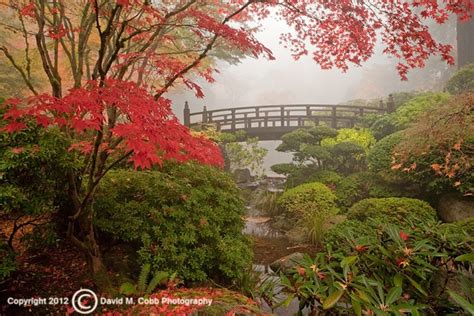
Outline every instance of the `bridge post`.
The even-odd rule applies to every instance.
[[[205,106],[203,106],[202,118],[202,122],[205,123],[207,123],[207,107]]]
[[[284,107],[285,106],[281,106],[281,127],[284,127],[285,126],[284,121],[285,114]]]
[[[288,110],[286,111],[287,121],[287,126],[291,126],[291,124],[290,111]]]
[[[184,125],[188,127],[190,127],[190,111],[188,103],[188,101],[185,101],[185,104],[183,114]]]
[[[337,123],[336,110],[336,106],[332,106],[332,114],[331,127],[335,129],[336,127],[337,129]]]
[[[379,114],[383,114],[384,112],[385,107],[384,104],[383,99],[381,99],[379,103]]]
[[[232,109],[231,112],[231,130],[234,131],[235,131],[236,127],[236,124],[235,119],[236,121],[235,114],[235,109]]]
[[[395,111],[395,103],[393,97],[393,95],[391,94],[389,94],[387,105],[387,112],[390,113],[391,113]]]
[[[312,113],[309,105],[307,105],[306,108],[306,115],[309,121],[311,121]]]

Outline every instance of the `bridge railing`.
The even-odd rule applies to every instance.
[[[215,124],[218,130],[227,131],[233,131],[241,129],[266,128],[273,127],[304,127],[308,122],[312,122],[318,125],[323,121],[329,126],[336,128],[341,126],[353,127],[357,118],[367,114],[375,114],[387,112],[382,102],[379,107],[345,105],[306,104],[286,105],[269,105],[242,107],[213,110],[207,110],[205,106],[203,111],[191,113],[187,102],[186,101],[184,112],[184,124],[191,127],[201,123],[210,123]]]

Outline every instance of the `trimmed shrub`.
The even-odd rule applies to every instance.
[[[421,200],[409,198],[370,198],[358,202],[350,208],[347,215],[349,219],[355,219],[364,222],[370,219],[379,220],[382,222],[388,222],[396,224],[404,225],[413,223],[414,224],[422,222],[431,222],[437,220],[436,211],[426,202]]]
[[[300,168],[295,172],[289,175],[286,182],[286,185],[289,189],[305,183],[318,182],[322,183],[332,189],[335,189],[337,185],[342,178],[337,172],[328,170],[319,170],[311,168]]]
[[[463,67],[455,73],[451,79],[446,83],[445,89],[452,94],[459,94],[470,91],[474,91],[474,64],[470,64]]]
[[[252,254],[249,239],[242,234],[244,223],[242,217],[245,212],[243,201],[239,196],[239,191],[230,176],[215,168],[190,163],[182,165],[168,165],[161,171],[147,171],[141,172],[122,170],[111,171],[103,180],[98,190],[94,206],[97,213],[96,224],[100,231],[118,240],[140,245],[138,251],[142,264],[150,263],[153,269],[177,274],[184,281],[202,281],[212,277],[221,281],[230,281],[251,265]]]
[[[377,174],[372,172],[358,172],[341,179],[337,184],[335,193],[337,197],[337,202],[341,210],[346,210],[358,201],[369,198],[394,197],[407,196],[406,192],[402,192],[394,186],[387,183]]]
[[[285,191],[279,199],[278,202],[290,215],[295,216],[307,231],[312,242],[317,243],[321,241],[326,229],[328,219],[338,213],[335,201],[336,197],[327,186],[322,183],[315,182],[301,185]]]
[[[391,170],[392,158],[393,151],[396,145],[402,141],[404,135],[400,132],[396,133],[392,134],[385,137],[376,143],[369,152],[367,157],[369,169],[374,172],[385,172]]]

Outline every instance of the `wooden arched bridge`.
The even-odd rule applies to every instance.
[[[279,105],[269,105],[253,106],[208,110],[204,106],[203,111],[191,113],[188,103],[185,103],[184,116],[184,124],[189,127],[193,127],[203,124],[211,124],[215,125],[217,129],[223,132],[235,132],[241,130],[245,130],[247,134],[252,137],[258,136],[260,140],[279,140],[283,134],[308,125],[308,122],[312,122],[318,125],[324,124],[333,128],[354,127],[356,120],[365,115],[370,114],[380,114],[393,111],[393,99],[390,97],[386,107],[381,101],[378,107],[365,106],[345,105],[309,104]]]

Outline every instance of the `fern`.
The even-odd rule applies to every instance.
[[[148,286],[146,289],[145,294],[151,294],[152,291],[164,280],[168,278],[168,273],[163,271],[158,271],[153,277],[148,285]]]
[[[149,275],[151,267],[151,265],[149,264],[144,264],[141,269],[138,281],[138,291],[140,292],[144,292],[147,286],[147,282]]]

